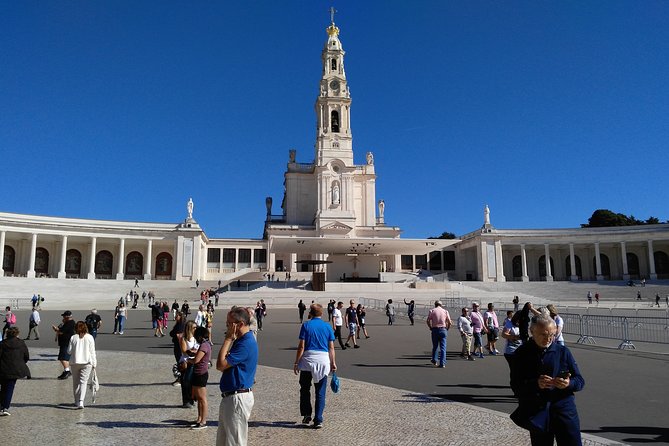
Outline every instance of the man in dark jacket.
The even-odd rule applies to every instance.
[[[71,311],[67,310],[61,315],[63,318],[61,324],[57,327],[53,324],[52,329],[56,332],[59,349],[58,359],[61,363],[64,369],[62,373],[58,378],[62,380],[71,376],[71,373],[69,365],[70,355],[67,351],[70,339],[75,331],[75,322],[73,319]]]
[[[6,338],[0,344],[0,416],[6,416],[10,415],[9,410],[15,386],[16,380],[22,378],[30,376],[30,372],[26,364],[29,359],[29,354],[28,349],[24,341],[20,339],[18,327],[11,327],[6,332]]]
[[[575,402],[574,392],[580,391],[584,386],[584,380],[571,353],[566,347],[554,342],[556,330],[556,326],[553,320],[545,316],[537,316],[533,322],[530,330],[532,334],[532,338],[517,349],[511,360],[511,387],[518,400],[518,407],[511,415],[511,419],[518,425],[530,431],[531,442],[533,446],[553,445],[554,438],[559,446],[567,445],[571,446],[581,445],[580,424]]]

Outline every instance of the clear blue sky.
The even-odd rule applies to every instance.
[[[315,106],[330,5],[335,5],[352,99],[352,127],[356,163],[363,164],[366,150],[375,152],[377,199],[386,199],[385,222],[404,228],[403,237],[428,237],[446,230],[461,235],[482,226],[484,204],[490,205],[492,224],[500,228],[540,228],[579,227],[599,207],[645,219],[652,215],[666,222],[669,136],[669,2],[663,1],[294,1],[0,1],[0,211],[83,218],[180,223],[185,216],[185,203],[192,195],[196,218],[210,237],[262,237],[266,195],[274,196],[274,213],[279,213],[289,148],[297,149],[298,162],[312,162],[315,138]]]

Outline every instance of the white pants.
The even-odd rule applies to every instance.
[[[92,370],[92,364],[71,364],[72,377],[73,381],[74,404],[78,406],[83,406],[86,394],[88,381]]]
[[[253,392],[235,394],[221,399],[219,410],[219,425],[218,425],[216,446],[246,446],[248,434],[248,422],[254,403],[254,399]]]

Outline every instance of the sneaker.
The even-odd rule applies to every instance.
[[[178,387],[176,386],[181,386],[181,382],[180,384],[179,380],[178,380],[174,382],[173,381],[172,386]]]
[[[497,353],[496,351],[490,351],[490,352],[489,354],[494,356],[498,354]]]
[[[480,359],[484,359],[484,357],[483,353],[479,353],[478,356]]]
[[[304,416],[302,420],[302,424],[309,424],[312,420],[311,416]]]
[[[321,429],[323,427],[323,423],[321,422],[314,422],[313,427],[315,429]]]
[[[345,342],[345,347],[350,348],[350,346],[348,342],[346,344]]]
[[[360,346],[356,344],[354,346],[355,349],[360,348]]]
[[[57,379],[62,380],[67,379],[70,375],[71,377],[71,372],[69,371],[63,371],[57,378]]]
[[[434,360],[430,360],[431,364],[436,366],[437,364],[438,363]]]
[[[2,409],[0,412],[0,416],[9,416],[11,415],[9,411],[6,409]]]
[[[121,335],[122,335],[125,333],[122,331],[118,333]]]
[[[196,425],[191,427],[191,430],[199,430],[206,429],[208,426],[206,424],[202,424],[198,423]]]
[[[467,359],[470,361],[475,361],[475,358],[474,357],[470,355]]]
[[[341,350],[346,350],[347,347],[345,346],[341,348],[343,349]]]
[[[83,405],[79,405],[75,408],[78,410],[82,410],[84,409],[84,405],[82,404]]]

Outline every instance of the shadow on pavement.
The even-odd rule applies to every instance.
[[[621,441],[632,443],[669,443],[669,428],[638,426],[602,426],[598,429],[590,429],[588,430],[582,429],[582,432],[597,435],[610,432],[633,435],[625,438]]]

